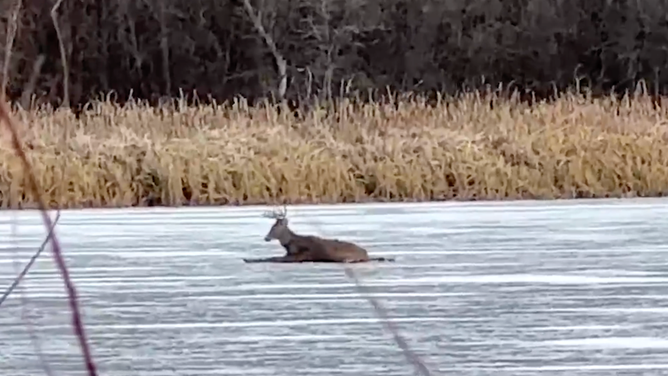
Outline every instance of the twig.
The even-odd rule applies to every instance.
[[[46,237],[36,253],[35,254],[24,268],[22,272],[16,277],[12,284],[5,292],[1,298],[0,296],[0,307],[6,299],[12,292],[21,281],[25,275],[26,275],[33,264],[43,251],[51,238],[56,225],[60,217],[60,211],[58,211],[52,227],[50,229]]]
[[[69,68],[67,60],[65,45],[64,44],[61,30],[58,21],[58,8],[62,5],[63,0],[57,0],[50,12],[54,27],[56,31],[60,49],[61,59],[63,70],[63,98],[62,107],[69,107]]]
[[[256,30],[264,40],[274,57],[279,75],[278,100],[283,101],[287,88],[287,65],[286,61],[280,53],[277,48],[272,37],[268,34],[263,25],[260,16],[256,14],[249,0],[243,0],[244,5],[246,12],[254,25]]]
[[[71,280],[67,266],[62,255],[60,247],[55,230],[51,237],[52,250],[55,261],[59,269],[65,284],[68,295],[69,304],[72,312],[73,327],[83,353],[84,360],[89,376],[97,376],[96,366],[93,361],[87,341],[85,331],[81,319],[76,290]],[[21,160],[25,171],[27,175],[29,188],[35,199],[36,200],[46,228],[51,228],[52,224],[51,220],[47,212],[45,203],[31,165],[21,145],[17,129],[18,128],[11,116],[6,101],[0,101],[0,118],[6,125],[12,137],[12,145],[16,153]]]

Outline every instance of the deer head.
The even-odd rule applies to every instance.
[[[264,240],[268,242],[273,239],[277,239],[279,240],[285,237],[286,234],[289,234],[287,214],[287,209],[284,205],[284,210],[274,210],[271,212],[264,213],[264,217],[275,219],[275,222],[268,233],[265,237]]]

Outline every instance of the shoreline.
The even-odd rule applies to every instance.
[[[445,209],[449,208],[466,207],[481,208],[504,207],[570,206],[576,204],[580,206],[600,206],[636,204],[640,206],[651,205],[665,202],[668,206],[668,197],[637,197],[571,198],[543,199],[473,200],[416,201],[403,201],[385,202],[377,201],[334,203],[313,203],[285,204],[289,210],[310,211],[336,210],[348,208],[355,209],[398,208],[414,208],[425,207],[430,208],[441,207]],[[93,212],[97,211],[114,212],[118,211],[147,213],[152,212],[199,211],[211,212],[228,211],[246,212],[247,211],[270,210],[277,207],[282,207],[284,204],[245,204],[241,205],[202,205],[180,206],[146,206],[92,207],[47,208],[47,212],[54,213],[59,209],[61,213],[74,212]],[[6,208],[0,209],[0,214],[9,212],[22,213],[36,213],[40,211],[36,206],[29,208]]]

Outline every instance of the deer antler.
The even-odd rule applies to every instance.
[[[266,212],[262,215],[265,217],[275,219],[282,219],[287,217],[287,208],[284,204],[284,209],[282,210],[274,209],[274,210],[270,212]]]

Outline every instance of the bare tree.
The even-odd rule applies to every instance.
[[[63,0],[57,0],[51,10],[51,17],[57,34],[61,56],[61,60],[63,72],[63,97],[62,106],[66,108],[70,106],[69,93],[69,69],[66,50],[62,33],[58,20],[58,10],[62,4]]]
[[[271,52],[275,60],[279,81],[278,87],[276,92],[278,100],[282,102],[284,100],[287,87],[287,63],[282,54],[278,50],[272,36],[268,33],[263,25],[260,12],[256,13],[249,0],[243,0],[245,10],[248,16],[251,20],[257,33],[263,38],[267,46]]]

